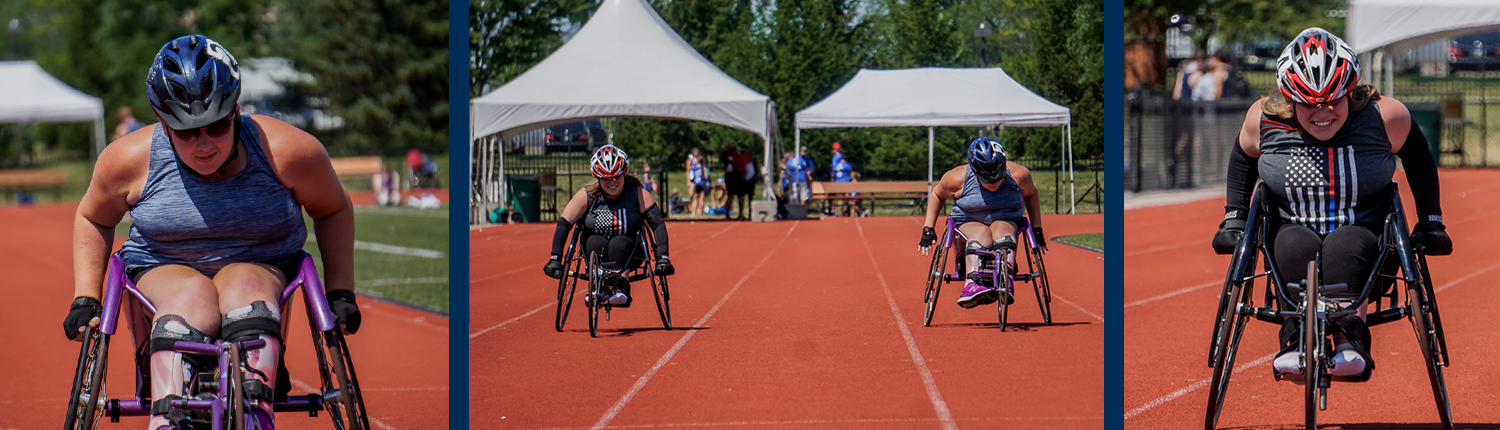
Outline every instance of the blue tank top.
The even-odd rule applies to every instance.
[[[128,269],[174,264],[187,266],[211,277],[228,264],[246,262],[264,263],[281,261],[296,255],[302,248],[307,236],[300,205],[295,201],[290,190],[280,183],[261,146],[262,139],[253,120],[247,116],[240,116],[236,140],[244,143],[247,162],[243,170],[234,176],[219,180],[205,180],[181,165],[161,125],[153,132],[146,182],[139,200],[130,210],[133,221],[128,241],[122,246],[121,255]]]
[[[993,192],[984,189],[975,175],[970,171],[966,170],[963,188],[952,209],[951,217],[963,220],[983,223],[987,225],[995,221],[1008,221],[1015,222],[1025,217],[1025,205],[1021,190],[1015,180],[1007,174],[997,190]]]
[[[1365,109],[1351,112],[1345,124],[1328,141],[1319,141],[1307,134],[1295,118],[1283,119],[1262,114],[1260,147],[1262,154],[1257,163],[1259,176],[1276,195],[1282,220],[1306,226],[1320,234],[1326,234],[1341,226],[1355,224],[1377,227],[1381,225],[1392,201],[1385,191],[1394,174],[1396,163],[1382,117],[1375,102],[1371,100]]]

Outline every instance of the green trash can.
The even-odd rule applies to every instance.
[[[511,200],[519,207],[515,208],[523,215],[526,222],[538,222],[540,213],[540,179],[538,175],[528,175],[512,174],[506,176],[510,186]]]
[[[1440,104],[1435,103],[1408,103],[1406,106],[1422,133],[1426,137],[1432,154],[1439,154],[1440,144],[1442,116]]]

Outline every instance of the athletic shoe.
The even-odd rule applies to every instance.
[[[975,283],[969,280],[962,291],[957,303],[961,307],[968,309],[995,302],[998,294],[995,289]]]
[[[614,280],[616,286],[613,294],[609,297],[608,302],[612,307],[627,308],[631,305],[632,300],[629,294],[629,287],[627,282],[622,278]]]
[[[1281,374],[1295,374],[1299,378],[1302,371],[1302,357],[1300,351],[1293,351],[1282,353],[1275,358],[1273,362],[1273,367],[1275,371]]]
[[[1331,375],[1338,376],[1356,376],[1361,374],[1365,371],[1366,363],[1364,359],[1354,348],[1351,344],[1345,343],[1337,346],[1333,358],[1334,367],[1330,372]]]

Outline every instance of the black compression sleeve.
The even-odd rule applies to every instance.
[[[554,235],[551,254],[556,255],[561,255],[564,253],[564,249],[569,233],[573,226],[573,224],[561,219],[557,222],[557,226]]]
[[[659,205],[654,205],[645,211],[644,216],[648,225],[653,231],[658,255],[668,255],[668,236],[664,221],[664,217]]]
[[[1226,198],[1226,212],[1239,209],[1241,218],[1245,217],[1255,184],[1258,179],[1258,172],[1255,158],[1250,157],[1242,148],[1238,137],[1236,137],[1228,163]]]
[[[1407,138],[1401,150],[1395,153],[1401,159],[1414,200],[1420,221],[1428,221],[1430,215],[1441,215],[1439,182],[1435,158],[1430,150],[1428,142],[1413,118]]]

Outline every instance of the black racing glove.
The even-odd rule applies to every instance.
[[[1225,215],[1224,221],[1220,224],[1219,229],[1215,235],[1212,242],[1212,246],[1216,254],[1221,255],[1228,255],[1233,253],[1235,248],[1242,242],[1244,228],[1247,222],[1245,218],[1246,214],[1239,210],[1229,210]]]
[[[1418,222],[1415,226],[1411,236],[1412,242],[1420,247],[1420,252],[1426,255],[1439,256],[1450,255],[1452,251],[1452,244],[1451,239],[1445,231],[1445,227],[1441,221],[1430,220]]]
[[[564,268],[560,260],[560,256],[556,254],[552,254],[549,260],[543,268],[544,273],[548,276],[554,279],[561,279],[563,274]]]
[[[344,330],[349,334],[353,334],[357,332],[361,324],[361,314],[358,306],[355,300],[355,292],[348,290],[331,290],[326,293],[330,309],[334,314],[337,323],[344,326]]]
[[[676,272],[667,255],[661,255],[656,262],[656,266],[655,270],[656,274],[661,276],[672,275]]]
[[[73,340],[81,340],[81,331],[83,327],[87,326],[92,319],[100,316],[102,311],[102,305],[99,300],[89,297],[78,297],[71,305],[70,310],[64,322],[64,331],[68,339]]]
[[[921,240],[919,246],[923,248],[931,247],[936,240],[936,235],[935,230],[931,227],[926,227],[924,226],[922,230],[922,235]]]
[[[1038,246],[1045,248],[1047,242],[1042,228],[1034,226],[1031,229]]]

